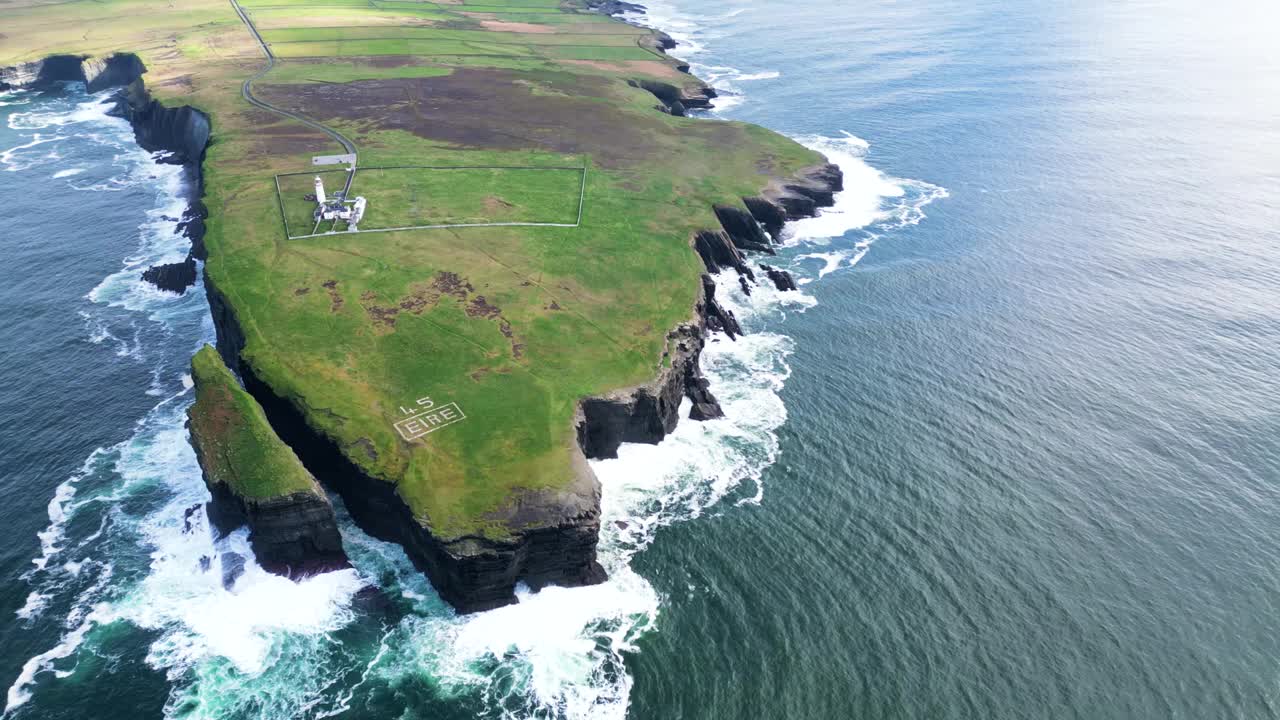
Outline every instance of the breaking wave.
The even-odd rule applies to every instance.
[[[734,342],[718,335],[707,344],[702,363],[727,417],[702,423],[684,421],[661,446],[624,445],[617,459],[591,463],[604,488],[599,555],[610,579],[597,587],[518,592],[519,604],[461,618],[444,604],[400,548],[364,535],[339,508],[344,543],[355,568],[294,583],[266,573],[255,564],[243,530],[215,543],[202,508],[208,496],[183,426],[191,385],[186,366],[192,350],[214,337],[201,286],[178,298],[139,281],[140,270],[151,264],[182,259],[188,244],[173,228],[184,207],[181,169],[160,164],[134,146],[127,124],[105,115],[104,98],[82,98],[59,109],[10,114],[10,127],[32,133],[27,142],[0,153],[0,162],[8,172],[59,164],[56,147],[67,138],[91,139],[117,150],[109,166],[55,169],[79,191],[105,191],[144,184],[156,188],[156,201],[139,224],[137,248],[86,295],[92,309],[82,312],[85,342],[152,368],[151,394],[162,398],[123,442],[96,450],[53,493],[38,552],[24,578],[31,588],[18,616],[23,623],[56,628],[56,642],[27,660],[8,692],[6,713],[37,707],[41,687],[79,672],[79,658],[103,655],[112,635],[132,628],[146,632],[145,662],[170,682],[165,717],[329,717],[358,708],[377,715],[428,714],[442,700],[468,707],[479,717],[624,718],[633,684],[625,660],[642,636],[655,630],[664,600],[631,561],[656,540],[662,528],[762,501],[767,471],[781,452],[777,432],[788,415],[779,393],[789,377],[793,341],[779,330],[789,314],[807,311],[819,302],[807,292],[781,292],[764,282],[748,295],[729,277],[719,282],[719,295],[749,332]],[[806,290],[819,279],[857,264],[879,236],[924,218],[923,207],[947,193],[936,185],[888,176],[867,163],[868,143],[848,134],[798,138],[841,165],[847,188],[820,217],[788,225],[781,254],[769,262],[790,268]],[[708,37],[692,19],[649,17],[682,42],[681,54],[700,54]],[[762,82],[779,76],[775,71],[722,69],[726,82]]]

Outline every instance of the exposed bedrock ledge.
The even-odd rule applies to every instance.
[[[699,231],[694,238],[694,246],[709,273],[716,274],[727,268],[734,268],[744,280],[756,278],[741,252],[745,251],[775,254],[773,242],[779,239],[786,221],[816,216],[821,208],[834,205],[835,195],[843,189],[843,173],[837,165],[827,163],[808,168],[785,180],[775,180],[758,196],[743,198],[743,208],[717,204],[714,210],[722,229]],[[780,278],[771,274],[770,279],[777,285]],[[744,291],[749,288],[744,281]]]
[[[658,109],[676,116],[685,116],[688,109],[708,109],[712,107],[711,100],[717,96],[716,91],[708,85],[692,85],[678,86],[663,82],[645,79],[629,80],[630,85],[647,91],[656,97],[661,103]]]
[[[740,208],[724,206],[720,205],[714,208],[715,213],[722,227],[735,246],[740,250],[760,252],[768,254],[775,254],[770,238],[761,225],[748,210]]]
[[[758,201],[748,204],[748,209],[777,238],[783,225],[777,220],[780,211],[782,222],[816,216],[820,208],[833,206],[835,194],[843,190],[843,173],[837,165],[828,163],[806,169],[790,180],[772,183],[759,198],[773,207],[772,211]]]
[[[161,290],[181,294],[189,287],[195,283],[197,276],[197,265],[193,256],[190,252],[182,262],[156,265],[150,267],[142,273],[141,278],[146,281],[151,283]]]
[[[694,247],[709,272],[717,274],[723,269],[731,268],[737,270],[742,276],[753,277],[753,272],[746,263],[744,258],[727,233],[723,231],[716,231],[704,230],[695,234]]]
[[[704,293],[697,305],[695,319],[676,328],[667,335],[667,349],[658,376],[648,383],[600,397],[587,398],[580,403],[577,422],[578,444],[588,458],[617,458],[622,443],[658,444],[677,427],[682,399],[687,396],[694,404],[691,416],[694,420],[721,417],[723,413],[701,372],[699,361],[707,333],[709,306],[717,313],[722,312],[706,289],[714,290],[714,282],[704,285]]]
[[[244,498],[234,493],[224,484],[211,483],[207,481],[212,497],[206,508],[211,523],[220,537],[246,525],[250,528],[250,542],[258,565],[269,572],[294,578],[301,578],[350,566],[344,551],[332,506],[326,499],[313,493],[296,493],[288,496],[259,501]]]

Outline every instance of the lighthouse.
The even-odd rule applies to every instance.
[[[318,176],[316,176],[314,182],[316,202],[322,206],[326,203],[326,196],[322,179]]]

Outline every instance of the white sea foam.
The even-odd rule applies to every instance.
[[[236,714],[268,718],[339,715],[367,683],[427,682],[444,693],[478,694],[495,717],[623,718],[633,684],[623,658],[656,623],[663,601],[651,584],[630,567],[633,556],[654,541],[661,527],[762,500],[765,472],[780,453],[776,432],[787,417],[779,392],[790,373],[791,339],[770,329],[792,312],[803,312],[817,303],[803,292],[779,292],[764,282],[748,296],[726,277],[718,295],[750,332],[735,342],[719,336],[707,345],[702,363],[727,417],[702,423],[685,420],[661,446],[623,445],[617,459],[591,463],[604,488],[600,556],[610,580],[596,587],[518,592],[519,604],[461,618],[446,607],[399,547],[371,539],[343,520],[344,543],[357,568],[295,583],[267,574],[254,562],[243,530],[215,544],[199,509],[188,533],[185,512],[208,498],[181,422],[191,386],[189,375],[156,368],[152,389],[163,388],[168,377],[179,387],[140,423],[133,437],[86,460],[86,475],[110,460],[115,484],[78,494],[80,480],[69,480],[55,495],[37,569],[41,577],[58,575],[33,589],[26,606],[33,617],[67,591],[66,576],[110,576],[111,566],[92,563],[66,548],[88,549],[91,537],[66,540],[68,519],[89,507],[112,507],[123,498],[156,497],[142,515],[99,524],[97,535],[123,533],[124,546],[146,548],[146,571],[108,595],[96,583],[73,597],[64,635],[53,648],[28,660],[8,694],[11,708],[28,700],[39,676],[70,672],[65,663],[100,624],[122,620],[157,633],[146,659],[175,683],[165,716],[190,717]],[[885,176],[865,163],[866,142],[848,137],[803,139],[843,166],[848,187],[833,210],[788,234],[790,244],[829,244],[820,251],[797,256],[791,265],[802,273],[820,259],[818,278],[857,262],[874,236],[842,237],[873,224],[908,223],[930,195],[926,188]],[[176,169],[126,155],[122,161],[146,170],[125,180],[159,183],[164,198],[139,230],[139,250],[88,295],[95,304],[141,314],[191,333],[191,314],[199,314],[201,342],[212,337],[204,303],[157,292],[136,278],[145,265],[180,259],[187,245],[167,218],[181,215]],[[355,655],[330,635],[355,619],[352,603],[358,590],[372,582],[412,605],[412,612],[385,633],[372,657]],[[697,55],[706,36],[693,20],[656,22],[680,42],[682,56]],[[144,357],[138,332],[113,334],[105,322],[86,316],[90,342],[114,340],[132,356]],[[229,590],[222,586],[220,566],[223,551],[247,556],[244,573]],[[741,81],[767,80],[769,71],[743,73],[727,67]]]
[[[108,111],[113,107],[112,92],[103,92],[93,96],[84,102],[76,103],[71,111],[35,111],[14,113],[10,114],[8,124],[11,129],[20,130],[37,130],[76,124],[91,124],[96,126],[111,125],[128,128],[128,121],[108,115]]]
[[[28,659],[24,664],[17,678],[7,691],[5,715],[29,701],[32,696],[32,688],[40,674],[51,673],[60,678],[69,676],[70,670],[59,667],[59,661],[71,657],[79,648],[90,631],[96,626],[110,622],[112,618],[111,610],[104,604],[94,601],[110,583],[112,578],[112,567],[106,564],[92,586],[78,600],[68,613],[63,625],[68,629],[52,648]]]
[[[86,171],[82,168],[72,168],[58,171],[53,174],[53,178],[58,179],[75,176]]]
[[[48,605],[49,595],[36,591],[31,591],[22,607],[14,613],[21,619],[28,621],[32,620],[39,616]]]
[[[161,632],[148,654],[148,662],[173,674],[209,658],[225,658],[241,673],[258,674],[265,669],[280,633],[323,634],[346,624],[345,606],[363,583],[353,570],[323,574],[297,583],[262,570],[255,561],[244,529],[215,544],[200,507],[188,527],[187,508],[202,506],[209,498],[177,407],[156,429],[132,441],[122,452],[116,470],[127,485],[163,487],[170,499],[168,503],[143,517],[135,529],[144,546],[151,548],[150,570],[146,577],[112,608],[115,615],[140,627]],[[242,575],[229,589],[223,588],[220,560],[228,551],[246,558]],[[201,558],[210,558],[211,569],[202,572]]]
[[[766,71],[762,72],[741,74],[737,75],[734,79],[739,82],[749,82],[754,81],[776,79],[781,77],[781,73],[777,71]]]

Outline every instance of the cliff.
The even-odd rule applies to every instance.
[[[167,108],[151,98],[142,81],[146,68],[136,54],[118,53],[102,58],[73,55],[55,55],[40,60],[0,69],[0,88],[50,89],[63,82],[83,82],[90,94],[114,87],[124,88],[119,93],[114,114],[129,120],[134,129],[137,142],[146,150],[168,152],[168,161],[198,169],[211,134],[209,118],[198,110],[187,106]]]
[[[486,518],[490,522],[514,529],[509,538],[501,542],[477,536],[440,537],[415,516],[391,482],[370,476],[349,459],[348,455],[323,433],[310,426],[300,409],[257,377],[252,366],[243,360],[244,335],[235,314],[213,280],[206,277],[205,285],[216,328],[220,354],[239,367],[246,389],[259,401],[272,427],[324,485],[340,495],[348,512],[364,531],[379,539],[400,544],[417,567],[426,574],[441,597],[462,612],[476,612],[514,603],[516,585],[521,582],[536,590],[549,585],[574,586],[601,583],[607,576],[595,557],[599,528],[600,486],[581,451],[575,449],[575,478],[568,488],[552,491],[530,492],[511,500],[507,514]]]
[[[207,115],[189,106],[169,108],[151,98],[142,79],[147,68],[135,54],[119,53],[102,58],[74,55],[55,55],[39,60],[0,69],[0,89],[49,90],[64,82],[83,82],[88,92],[94,93],[113,88],[120,88],[112,114],[130,121],[138,145],[147,151],[165,153],[161,161],[185,166],[188,176],[189,209],[177,228],[192,241],[192,251],[183,262],[149,268],[142,278],[164,290],[180,293],[195,282],[195,259],[205,259],[203,240],[206,211],[200,199],[203,192],[202,160],[211,136],[211,126]]]
[[[717,418],[722,412],[700,370],[698,361],[709,332],[725,332],[731,339],[742,332],[735,317],[715,300],[716,282],[703,275],[693,314],[684,322],[672,313],[649,325],[657,306],[632,307],[630,333],[649,338],[679,322],[665,337],[665,352],[634,353],[637,371],[614,375],[632,382],[653,367],[654,379],[639,386],[580,401],[572,421],[568,402],[555,426],[573,435],[564,442],[569,470],[553,487],[530,485],[505,494],[503,506],[477,515],[466,531],[445,532],[423,510],[413,510],[393,464],[376,462],[396,452],[425,461],[420,444],[406,451],[394,442],[375,445],[378,429],[348,433],[345,440],[324,426],[325,408],[310,407],[288,378],[277,375],[268,383],[247,340],[237,313],[253,319],[254,343],[272,341],[254,310],[279,300],[254,298],[252,280],[241,263],[218,277],[237,299],[232,305],[206,270],[205,286],[218,335],[218,349],[228,366],[240,372],[248,398],[255,399],[266,424],[320,483],[341,495],[354,520],[373,536],[401,544],[445,599],[464,613],[515,602],[514,586],[581,585],[602,581],[605,575],[595,556],[600,522],[600,487],[586,459],[615,456],[622,442],[658,443],[677,426],[682,399],[691,398],[691,419]],[[664,238],[668,251],[665,264],[649,277],[667,281],[647,289],[681,287],[697,277],[684,242],[692,241],[710,274],[734,267],[745,287],[755,278],[743,252],[769,252],[786,219],[812,214],[839,189],[839,171],[820,165],[788,180],[774,181],[762,194],[714,207],[719,227],[688,235],[692,222]],[[188,164],[194,174],[195,198],[182,226],[193,238],[193,258],[203,258],[203,206],[199,204],[200,164],[210,131],[208,118],[192,108],[167,108],[151,99],[141,81],[142,63],[115,56],[100,63],[79,59],[48,61],[2,76],[31,86],[58,78],[123,84],[117,113],[131,121],[143,148],[169,150],[171,161]],[[209,470],[219,457],[203,447],[198,451],[215,499],[209,513],[221,524],[247,522],[254,528],[255,548],[263,565],[289,574],[336,564],[330,511],[313,488],[251,498]],[[722,156],[715,165],[735,168],[700,178],[700,188],[732,187],[726,197],[755,192],[762,149],[782,167],[795,169],[816,159],[787,141],[763,143],[724,123],[722,148],[733,147],[741,157]],[[287,278],[273,265],[271,278],[295,289],[285,298],[299,298],[297,309],[341,321],[362,308],[359,290],[348,291],[345,301],[332,276]],[[679,152],[707,152],[697,132],[681,133],[676,119],[660,117],[642,107],[635,111],[663,123],[639,157],[677,157]],[[704,86],[649,85],[637,85],[658,97],[668,111],[704,105],[715,94]],[[577,142],[603,142],[582,150],[621,162],[613,149],[615,127],[605,134],[557,132]],[[252,228],[222,226],[214,264],[227,261],[230,237],[245,236]],[[515,370],[529,362],[508,323],[492,322],[509,340]],[[242,195],[220,186],[221,219],[230,223]],[[411,315],[421,310],[413,295],[395,304],[405,311],[395,332],[408,335]],[[601,241],[616,228],[582,230],[582,242]],[[598,368],[572,368],[600,388]],[[557,123],[571,123],[585,114],[557,114]],[[466,307],[496,312],[479,297]],[[503,428],[489,419],[487,432],[496,438]],[[349,416],[370,411],[367,404],[349,407]],[[454,439],[443,433],[433,437],[433,447]],[[635,217],[621,227],[644,227],[643,218]],[[383,328],[374,323],[367,337],[382,337]],[[556,312],[556,323],[578,315]],[[643,123],[645,119],[624,114],[626,122]],[[513,332],[538,332],[531,323]],[[632,293],[627,302],[645,300],[643,294]],[[540,103],[561,95],[537,94]],[[521,377],[501,370],[488,376]],[[629,204],[618,209],[628,213],[641,206]],[[734,181],[728,186],[714,182],[717,177]],[[193,411],[193,442],[199,436]],[[477,123],[489,122],[493,113],[485,113]],[[491,321],[481,313],[475,323]],[[463,384],[480,381],[465,375]],[[315,312],[301,303],[317,303]],[[235,114],[220,114],[220,123]]]
[[[249,539],[259,564],[267,571],[298,577],[348,566],[332,506],[320,487],[292,451],[274,432],[261,408],[239,384],[213,348],[206,346],[192,358],[192,373],[197,401],[188,409],[188,425],[193,445],[212,499],[208,505],[208,517],[218,533],[225,534],[246,524],[250,530]]]

